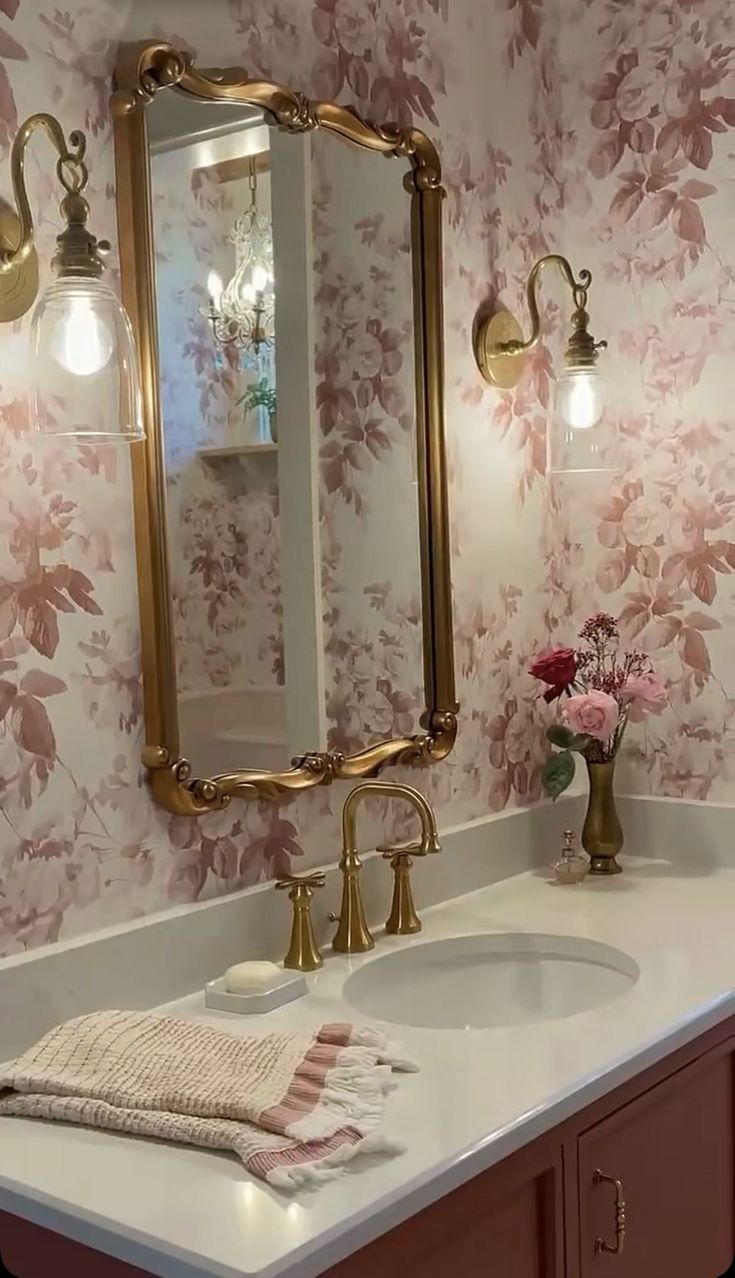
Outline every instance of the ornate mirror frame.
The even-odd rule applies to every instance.
[[[242,68],[198,71],[187,54],[164,42],[124,47],[116,71],[111,105],[114,122],[118,223],[123,299],[132,321],[140,363],[146,440],[131,447],[140,609],[146,740],[143,754],[155,799],[171,813],[194,816],[225,806],[232,796],[270,800],[338,779],[350,780],[377,775],[388,764],[427,764],[445,759],[454,746],[457,728],[454,671],[446,460],[445,456],[442,276],[442,189],[440,163],[435,147],[422,131],[366,123],[349,109],[331,102],[314,101],[280,84],[249,79]],[[180,756],[174,633],[169,585],[164,457],[160,399],[151,185],[146,108],[158,92],[173,86],[202,101],[228,101],[260,107],[280,129],[297,134],[321,128],[359,147],[409,163],[404,184],[410,196],[416,381],[416,418],[425,703],[420,732],[412,736],[380,741],[348,756],[336,751],[310,753],[295,759],[291,769],[279,773],[257,770],[235,771],[212,778],[192,778],[190,764]]]

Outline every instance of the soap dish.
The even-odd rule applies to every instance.
[[[246,1015],[256,1015],[269,1012],[304,995],[307,991],[307,983],[303,974],[283,970],[282,979],[269,989],[255,994],[241,994],[230,992],[225,989],[224,976],[205,984],[205,1005],[216,1010]]]

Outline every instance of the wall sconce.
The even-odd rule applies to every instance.
[[[528,354],[538,343],[541,331],[537,292],[540,275],[547,265],[556,265],[572,293],[575,307],[571,320],[571,330],[564,356],[565,369],[556,382],[555,409],[548,431],[548,468],[550,472],[608,470],[610,466],[603,447],[605,440],[600,424],[605,406],[604,388],[597,366],[599,351],[607,346],[607,341],[596,342],[588,330],[587,295],[591,280],[590,272],[582,269],[577,280],[567,259],[557,254],[549,254],[536,262],[528,278],[527,297],[532,324],[531,336],[525,341],[516,317],[506,311],[499,311],[485,319],[478,327],[475,339],[475,354],[480,371],[491,385],[508,390],[516,385],[526,365]]]
[[[37,301],[31,320],[31,417],[35,429],[44,434],[67,436],[90,442],[141,440],[144,436],[137,361],[130,321],[115,292],[101,278],[109,242],[99,241],[87,228],[89,206],[83,194],[89,176],[84,159],[86,144],[84,133],[72,131],[68,145],[59,122],[50,114],[40,113],[30,116],[19,129],[11,150],[11,175],[17,214],[6,207],[0,217],[0,322],[13,321],[28,312],[38,292],[38,262],[33,240],[33,222],[25,184],[25,151],[35,130],[44,128],[58,154],[56,173],[65,193],[59,207],[67,225],[57,238],[57,250],[52,262],[56,278]]]

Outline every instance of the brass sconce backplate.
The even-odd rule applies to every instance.
[[[500,310],[478,322],[474,340],[474,352],[480,371],[487,382],[500,389],[510,389],[517,384],[526,365],[528,354],[537,346],[541,333],[541,319],[537,297],[540,276],[547,267],[552,266],[558,270],[572,293],[575,308],[572,318],[572,331],[565,353],[565,364],[568,369],[594,369],[598,351],[606,346],[607,342],[595,342],[588,330],[587,295],[592,279],[590,272],[584,268],[576,278],[568,259],[558,254],[547,254],[536,261],[529,274],[526,289],[528,307],[532,324],[530,336],[525,340],[517,320],[509,311]]]
[[[11,322],[20,318],[29,310],[37,295],[39,282],[39,271],[37,254],[35,248],[31,246],[26,256],[0,270],[0,323]],[[21,225],[20,220],[12,208],[4,204],[0,204],[0,254],[16,252],[21,242]]]
[[[478,327],[475,339],[475,355],[482,374],[489,383],[501,389],[510,389],[517,384],[527,363],[527,354],[523,350],[513,353],[501,349],[509,342],[523,343],[523,334],[520,326],[513,314],[507,311],[499,311],[484,320]]]

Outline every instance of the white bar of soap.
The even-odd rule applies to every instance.
[[[232,966],[225,971],[223,979],[225,990],[230,993],[247,995],[252,994],[259,994],[272,989],[283,981],[283,973],[277,965],[269,961],[247,961]]]

